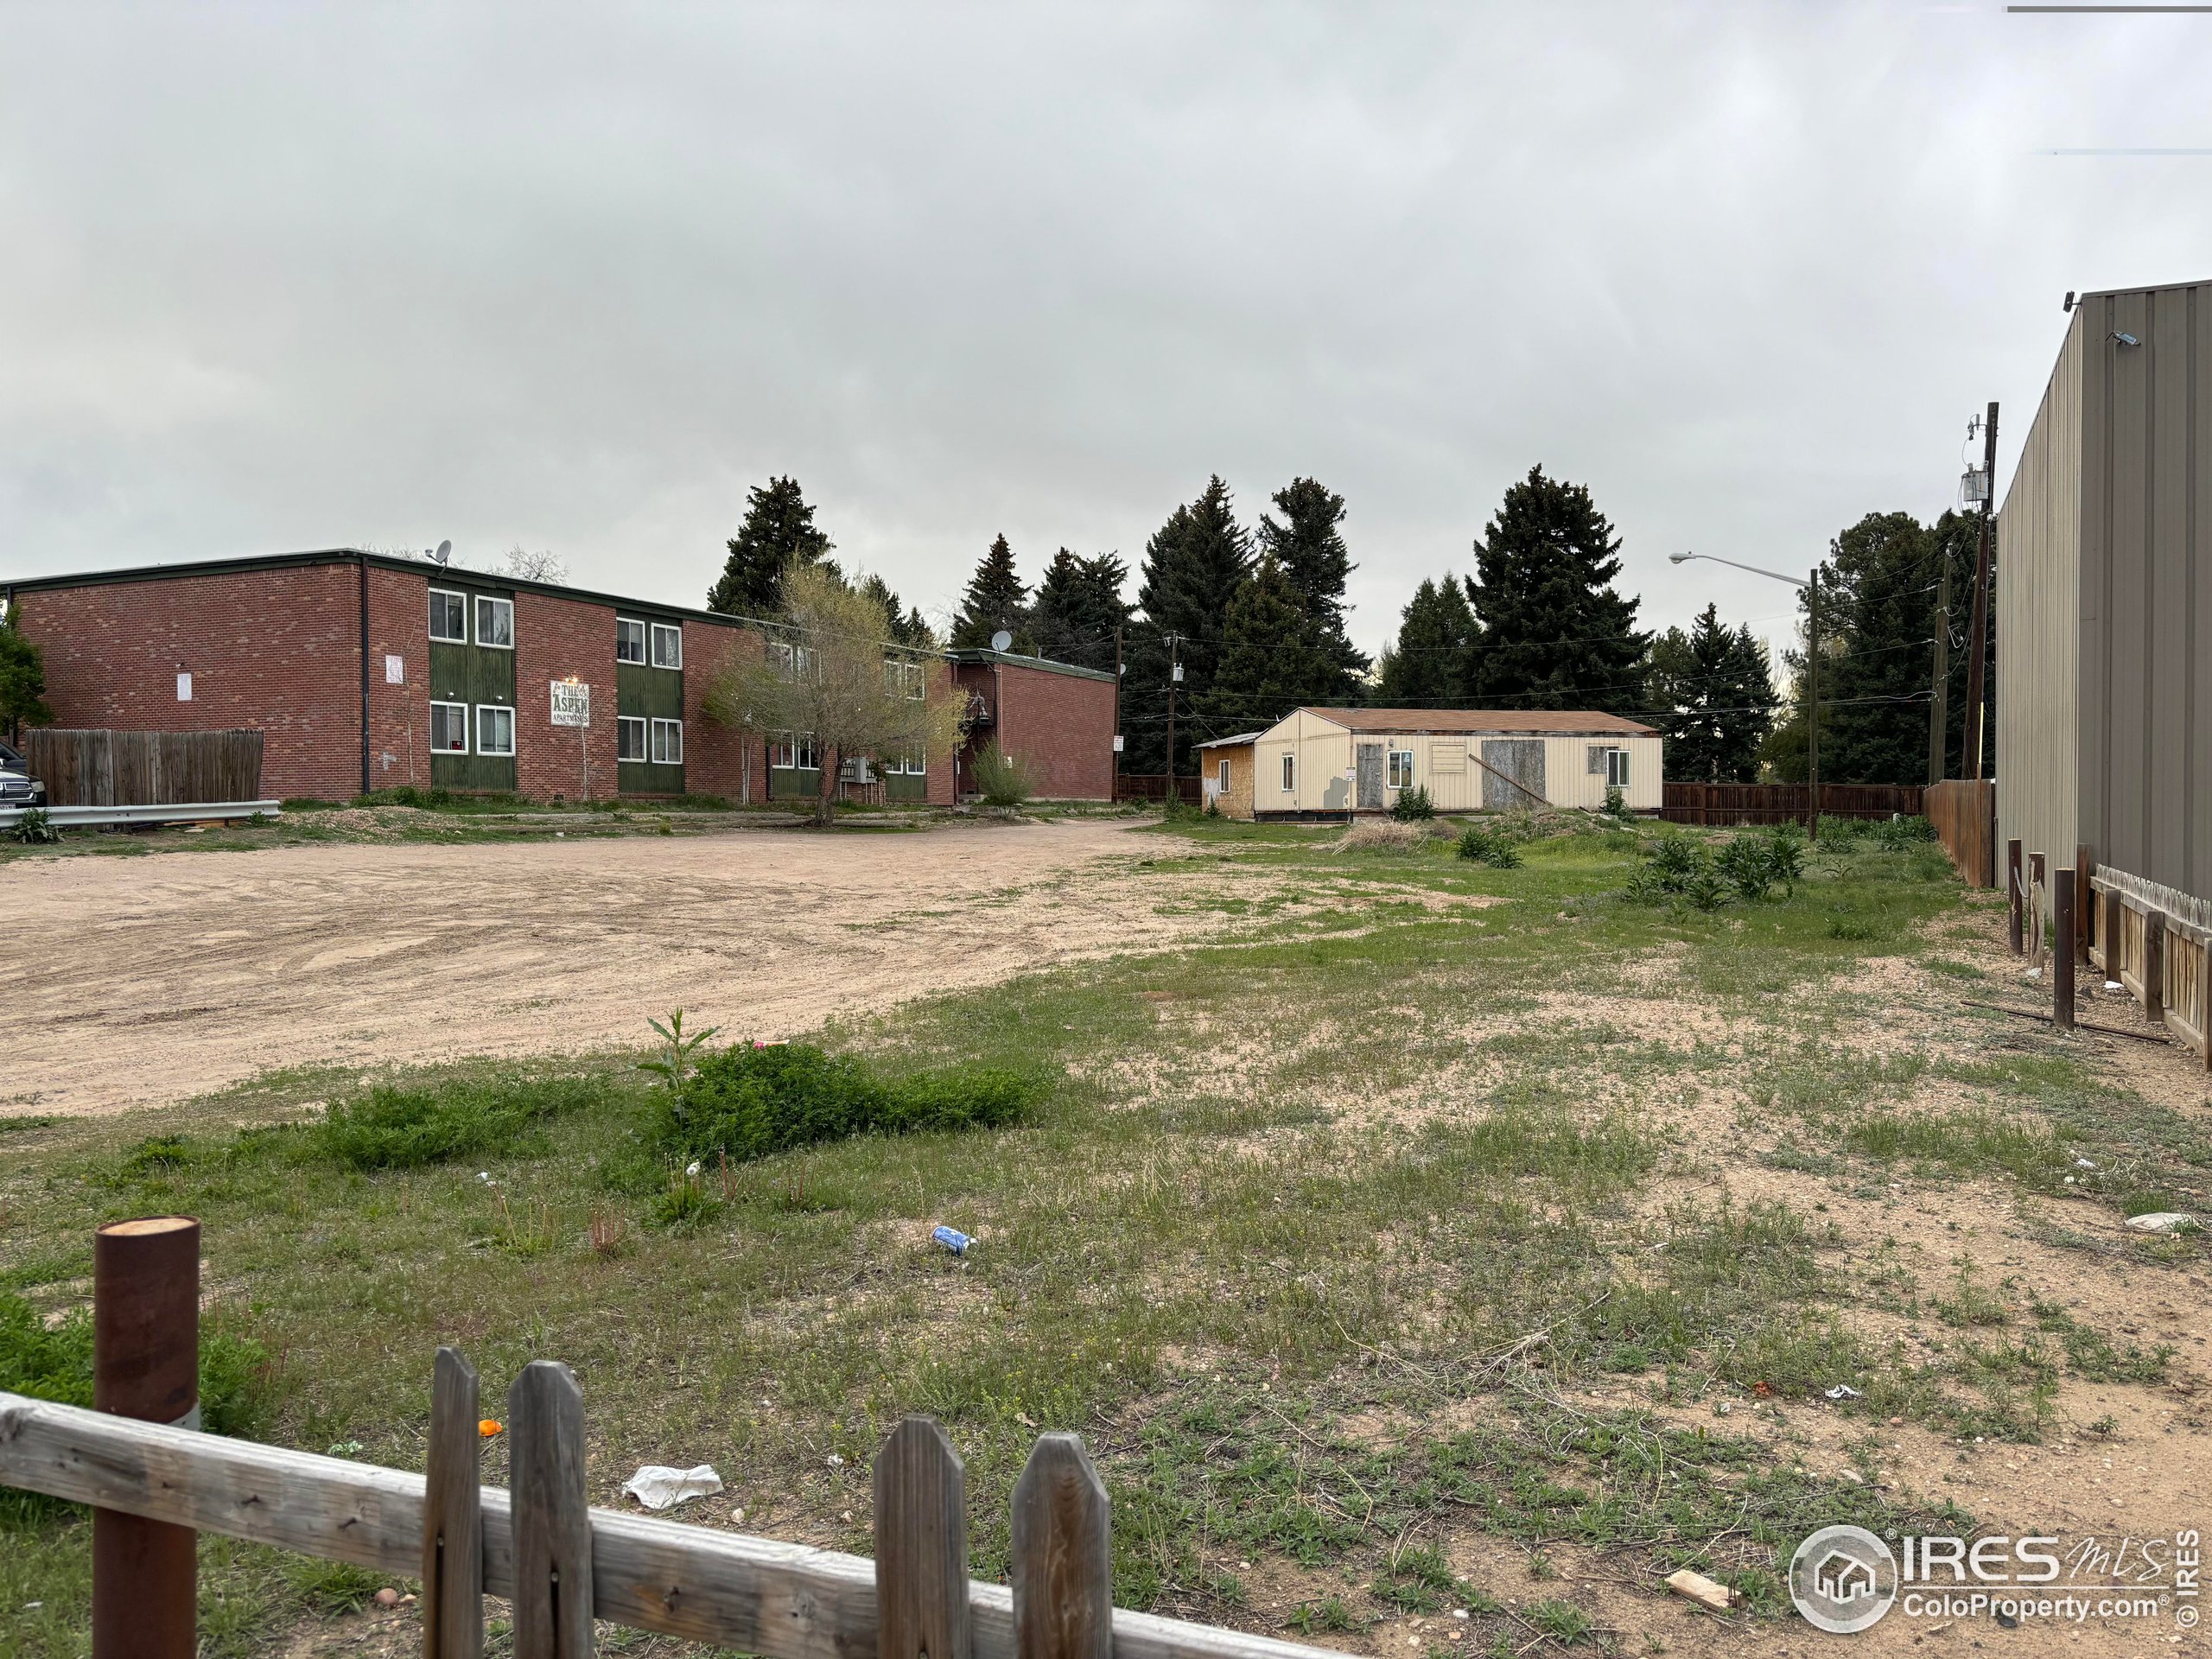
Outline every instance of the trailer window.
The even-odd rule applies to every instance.
[[[1414,753],[1410,750],[1390,750],[1388,758],[1388,785],[1395,789],[1413,787],[1414,777]]]
[[[1294,753],[1286,753],[1281,757],[1281,789],[1283,792],[1295,792],[1295,757]]]
[[[1613,748],[1606,752],[1606,777],[1608,788],[1626,788],[1630,782],[1630,752],[1624,748]]]

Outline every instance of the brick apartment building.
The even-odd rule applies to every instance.
[[[334,799],[406,785],[574,800],[702,794],[748,802],[815,798],[822,778],[812,734],[749,734],[707,719],[704,696],[736,652],[761,652],[776,625],[352,550],[335,550],[22,580],[0,585],[21,629],[43,652],[49,702],[60,726],[165,731],[256,728],[264,734],[264,791],[272,797]],[[877,768],[882,798],[949,804],[970,789],[974,753],[993,741],[1025,762],[1045,798],[1107,799],[1113,791],[1114,677],[1033,658],[963,651],[935,665],[969,693],[975,721],[962,753]],[[565,723],[582,698],[588,696],[589,724]]]

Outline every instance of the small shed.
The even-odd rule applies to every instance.
[[[1204,804],[1218,810],[1223,816],[1249,820],[1254,817],[1255,778],[1254,746],[1261,733],[1249,732],[1196,744]]]
[[[1226,740],[1231,782],[1238,776],[1237,746],[1249,743],[1253,782],[1242,812],[1224,799],[1223,812],[1262,819],[1319,817],[1389,810],[1405,790],[1423,788],[1439,812],[1462,812],[1536,807],[1599,809],[1616,789],[1631,810],[1656,812],[1662,801],[1662,741],[1655,729],[1624,717],[1594,711],[1465,710],[1300,708],[1268,729],[1248,738]]]

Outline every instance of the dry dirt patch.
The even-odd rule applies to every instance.
[[[9,1081],[0,1109],[94,1115],[183,1099],[279,1065],[427,1062],[466,1054],[570,1053],[639,1041],[649,1018],[677,1006],[728,1033],[778,1037],[934,991],[976,986],[1055,963],[1196,939],[1222,930],[1218,912],[1161,901],[1218,880],[1221,868],[1134,870],[1153,843],[1131,839],[1126,824],[1076,821],[879,835],[745,830],[706,836],[431,846],[413,844],[293,847],[245,854],[16,861],[0,874],[13,938],[42,943],[0,963],[0,1004],[11,1011]]]

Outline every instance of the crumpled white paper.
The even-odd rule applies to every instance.
[[[642,1465],[622,1489],[648,1510],[663,1511],[692,1499],[721,1492],[724,1486],[717,1472],[711,1465],[701,1465],[686,1471],[664,1465]]]

